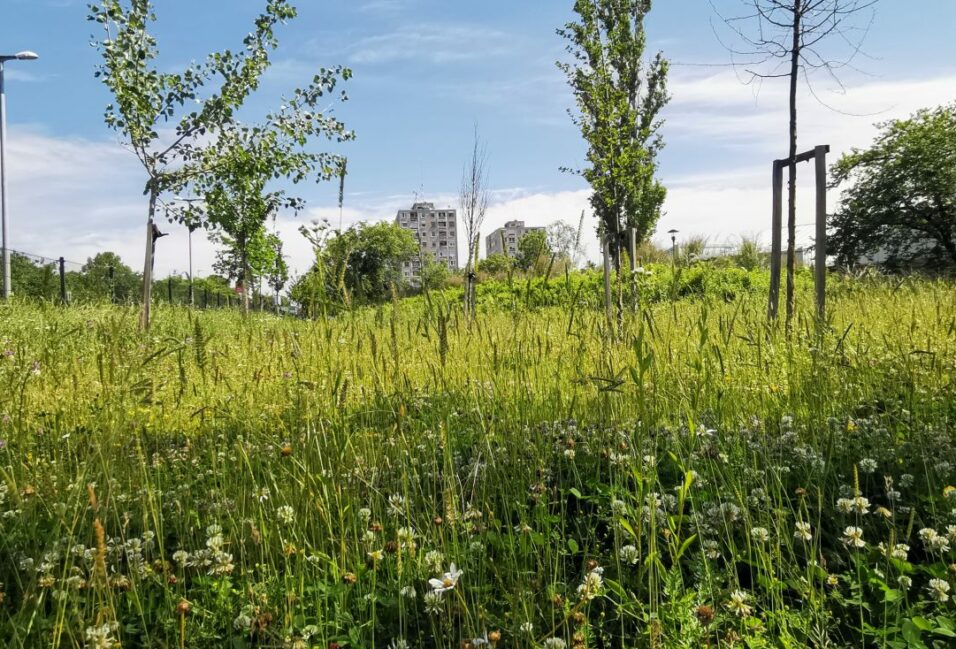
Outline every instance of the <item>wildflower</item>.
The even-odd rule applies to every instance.
[[[291,525],[295,519],[295,515],[294,510],[291,506],[285,505],[277,508],[277,516],[280,522],[287,525]]]
[[[713,608],[707,605],[701,604],[695,611],[695,617],[702,626],[706,626],[712,622],[715,616],[715,612]]]
[[[415,588],[411,586],[405,586],[400,589],[399,594],[403,597],[409,599],[415,599],[417,595]]]
[[[442,598],[440,593],[433,591],[429,591],[423,596],[426,612],[436,615],[442,612]]]
[[[859,549],[863,548],[867,545],[863,539],[863,532],[859,527],[849,526],[844,530],[844,534],[841,540],[846,545],[851,548],[855,548]]]
[[[712,539],[706,539],[702,543],[706,558],[713,560],[718,559],[720,556],[718,542]]]
[[[875,472],[879,464],[874,460],[870,458],[864,458],[858,462],[858,466],[861,472],[867,474],[871,474]]]
[[[578,586],[577,591],[581,599],[588,600],[593,599],[599,595],[603,589],[603,576],[602,578],[603,569],[599,567],[595,567],[587,574],[581,584]]]
[[[932,598],[941,603],[949,600],[950,584],[945,580],[934,578],[929,581],[928,589]]]
[[[625,501],[618,499],[614,499],[611,503],[611,510],[614,516],[619,517],[626,515],[627,511],[627,507]]]
[[[526,621],[520,625],[519,629],[522,633],[529,634],[533,633],[534,626],[530,621]]]
[[[547,639],[543,642],[543,646],[547,649],[565,649],[567,646],[566,642],[562,639],[556,637],[552,637]]]
[[[893,515],[890,510],[880,505],[874,512],[875,514],[880,516],[886,519],[890,519]]]
[[[439,579],[433,578],[429,580],[429,584],[435,593],[440,595],[446,591],[451,590],[456,586],[463,571],[457,570],[455,563],[451,563],[449,570]]]
[[[397,638],[388,645],[388,649],[409,649],[410,647],[409,643],[405,639]]]
[[[923,528],[918,533],[920,538],[923,542],[926,549],[930,551],[944,553],[949,551],[948,538],[939,534],[935,529],[929,528]]]
[[[795,524],[795,530],[794,537],[800,540],[807,542],[811,541],[813,537],[810,524],[804,521],[800,521]]]
[[[908,590],[912,585],[912,579],[908,576],[902,575],[897,578],[898,583],[903,590]]]
[[[95,627],[87,627],[85,631],[86,638],[88,645],[91,649],[111,649],[116,645],[116,641],[113,635],[117,623],[105,623]]]
[[[361,508],[358,512],[360,519],[367,525],[371,518],[371,510],[367,508]]]
[[[905,561],[907,559],[910,548],[908,544],[895,544],[892,548],[888,547],[883,543],[880,543],[878,547],[881,553],[889,558],[891,558]]]
[[[639,554],[637,548],[632,545],[624,545],[619,551],[619,557],[622,562],[629,565],[636,565],[639,559]]]
[[[443,564],[444,560],[442,553],[436,550],[429,550],[424,557],[424,562],[429,569],[434,572],[439,572]]]
[[[563,453],[566,459],[570,460],[574,460],[575,458],[576,453],[574,449],[565,449]]]
[[[730,596],[730,600],[726,603],[726,607],[735,615],[742,618],[748,617],[752,614],[753,610],[751,606],[746,603],[750,596],[745,591],[739,590],[735,590]]]
[[[367,553],[369,560],[376,564],[381,561],[384,557],[383,550],[375,550]]]
[[[956,498],[956,487],[952,486],[953,485],[949,485],[944,488],[942,493],[944,497],[948,499],[952,498]]]
[[[763,543],[769,540],[770,536],[769,532],[766,528],[760,527],[753,527],[750,532],[753,539],[758,542]]]

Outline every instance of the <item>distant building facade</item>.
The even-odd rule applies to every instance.
[[[400,210],[396,217],[396,223],[412,232],[419,244],[423,259],[430,258],[436,262],[443,263],[452,271],[458,270],[457,213],[456,209],[436,209],[433,203],[420,202],[415,204],[408,210]],[[421,259],[414,259],[403,264],[403,277],[407,282],[416,283],[421,271]]]
[[[486,238],[486,251],[488,256],[495,254],[504,254],[510,257],[514,258],[518,256],[518,243],[523,236],[528,233],[534,231],[545,230],[545,227],[527,227],[524,221],[508,221],[503,227],[496,230]]]

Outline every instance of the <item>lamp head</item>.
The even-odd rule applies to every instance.
[[[15,55],[16,60],[29,61],[37,60],[40,57],[35,52],[29,51],[21,51]]]

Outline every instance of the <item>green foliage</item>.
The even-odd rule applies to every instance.
[[[430,310],[419,297],[316,321],[164,307],[150,336],[136,330],[134,310],[120,306],[60,308],[12,303],[0,305],[0,637],[18,647],[146,646],[165,647],[397,647],[457,649],[461,646],[692,648],[733,644],[744,647],[943,647],[952,646],[956,485],[952,368],[956,290],[951,282],[850,280],[834,286],[826,327],[798,316],[789,339],[783,327],[767,326],[764,298],[648,303],[639,315],[623,314],[619,336],[608,337],[601,310],[485,310],[469,323],[456,302]]]
[[[478,272],[484,274],[492,276],[500,276],[504,275],[515,268],[516,264],[516,260],[508,255],[500,253],[495,253],[479,261],[477,268]]]
[[[929,269],[956,268],[956,103],[933,110],[921,110],[909,119],[889,121],[880,125],[881,133],[870,148],[845,155],[832,169],[836,183],[846,183],[839,211],[831,218],[830,250],[842,265],[853,266],[869,255],[882,265],[892,269],[917,266]]]
[[[316,262],[312,269],[292,287],[291,296],[294,301],[304,306],[307,312],[314,315],[324,314],[357,304],[377,303],[389,299],[394,288],[402,288],[402,264],[416,258],[419,252],[418,242],[410,231],[394,223],[382,222],[371,225],[362,222],[346,230],[330,234],[326,223],[299,230],[313,243],[316,255]]]
[[[571,63],[559,63],[559,68],[566,74],[576,100],[578,111],[575,121],[588,145],[588,167],[579,172],[594,189],[591,204],[599,220],[598,233],[609,237],[611,252],[617,268],[626,245],[626,228],[635,228],[638,242],[643,242],[654,232],[667,191],[655,177],[657,169],[656,157],[663,145],[660,130],[662,123],[659,113],[669,100],[666,84],[669,65],[660,52],[648,66],[644,61],[646,42],[644,23],[651,8],[651,0],[578,0],[573,4],[580,21],[569,23],[557,32],[568,41],[568,50],[575,60]]]
[[[447,264],[435,260],[427,256],[423,261],[420,273],[420,287],[424,290],[441,290],[446,287],[450,278],[450,272]]]
[[[523,235],[518,242],[518,256],[516,260],[517,266],[526,272],[536,268],[544,260],[543,258],[550,256],[552,251],[549,245],[547,234],[544,230],[531,230]]]

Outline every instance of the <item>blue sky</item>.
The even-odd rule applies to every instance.
[[[571,0],[485,0],[479,3],[441,0],[298,0],[299,19],[282,28],[274,66],[246,114],[251,118],[280,102],[281,95],[310,78],[318,67],[344,63],[355,71],[347,87],[351,100],[334,110],[359,136],[348,147],[347,221],[389,218],[422,187],[426,198],[452,206],[475,123],[487,144],[494,201],[486,230],[512,217],[544,225],[560,218],[575,224],[588,201],[583,181],[558,169],[580,164],[585,148],[565,111],[573,102],[554,60],[562,58],[564,44],[553,30],[571,18]],[[92,76],[98,53],[88,44],[98,27],[86,21],[86,3],[78,0],[1,0],[0,51],[36,50],[40,61],[8,64],[9,174],[13,248],[81,261],[98,250],[116,249],[134,265],[138,260],[143,219],[142,178],[134,160],[103,125],[102,112],[110,96]],[[660,231],[673,227],[723,242],[742,234],[766,234],[769,161],[786,153],[785,83],[769,81],[759,89],[742,85],[729,64],[731,56],[714,35],[716,16],[707,0],[658,0],[647,27],[650,50],[662,50],[674,63],[661,175],[671,191]],[[839,95],[825,78],[817,79],[816,92],[836,113],[802,92],[801,147],[830,142],[837,152],[869,143],[874,121],[907,115],[914,109],[956,99],[956,3],[951,0],[881,0],[856,70],[844,74],[847,92]],[[214,50],[239,46],[265,0],[157,0],[157,33],[164,67],[175,69]],[[297,224],[314,217],[334,216],[336,187],[302,187],[311,209],[296,221],[284,216],[279,223],[295,268],[306,269],[309,249],[294,231]],[[171,252],[156,261],[160,272],[183,269],[181,255]],[[199,269],[211,267],[212,245],[198,244]],[[712,0],[719,10],[733,14],[740,0]],[[173,227],[167,250],[181,250],[182,234]]]

